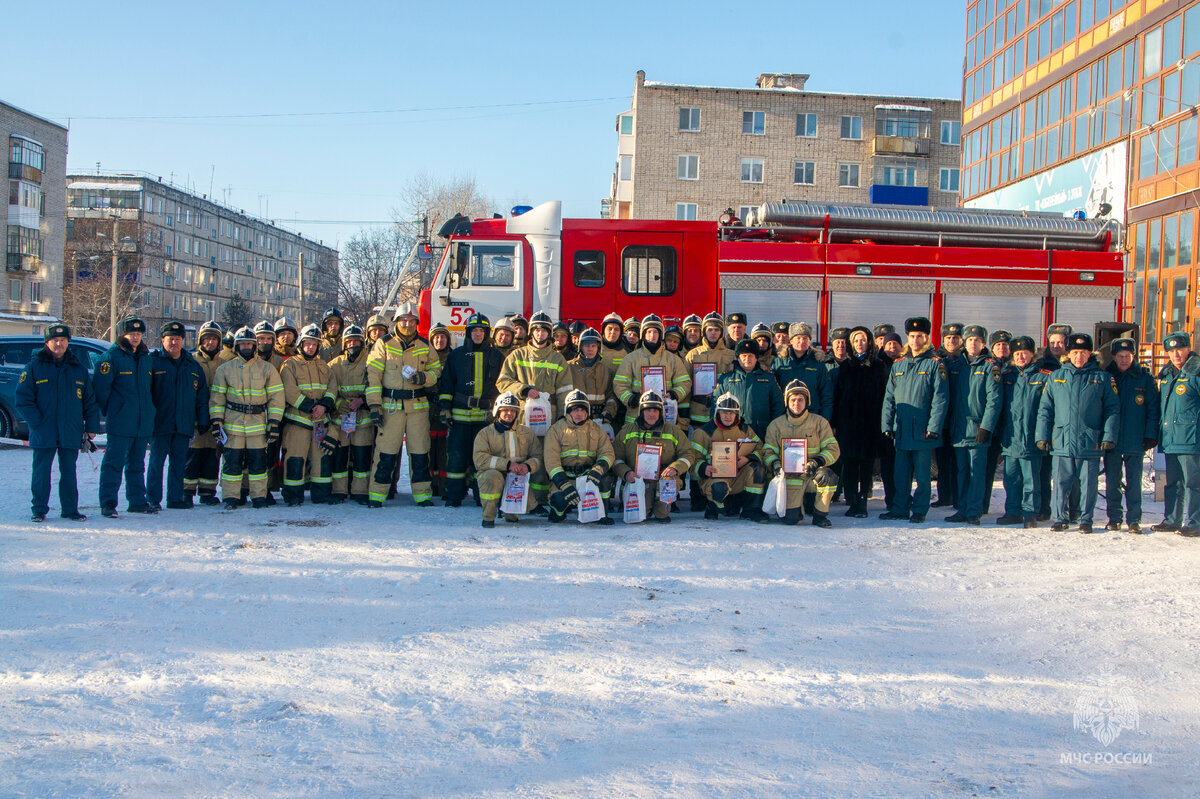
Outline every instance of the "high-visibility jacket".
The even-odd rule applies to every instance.
[[[680,403],[684,403],[690,394],[692,382],[687,367],[681,358],[660,345],[656,352],[652,353],[644,347],[639,347],[623,359],[613,378],[613,387],[619,402],[627,406],[626,421],[630,421],[637,416],[638,399],[644,391],[643,378],[646,369],[657,368],[663,369],[664,391],[672,393]]]
[[[591,405],[591,418],[606,417],[611,420],[618,419],[619,405],[613,387],[613,377],[614,371],[611,363],[598,356],[590,366],[586,362],[581,354],[568,363],[573,388],[581,390],[586,394]]]
[[[475,437],[472,461],[477,472],[490,469],[505,471],[510,462],[524,463],[529,466],[531,473],[538,471],[542,463],[542,441],[530,428],[515,421],[511,428],[505,429],[499,423],[494,423],[482,429]]]
[[[576,474],[602,463],[606,469],[611,468],[615,460],[614,448],[607,435],[599,425],[589,418],[577,425],[568,417],[564,417],[551,426],[545,437],[543,444],[544,461],[547,473],[552,480],[558,475],[565,472]]]
[[[428,395],[436,396],[441,367],[440,359],[428,341],[416,334],[407,343],[396,331],[380,338],[372,347],[366,366],[367,380],[366,396],[368,405],[380,405],[392,411],[402,407],[406,411],[428,410]],[[406,365],[416,372],[410,377],[403,376]],[[421,382],[416,382],[417,374],[425,375]]]
[[[283,417],[285,402],[283,386],[279,373],[270,363],[259,358],[257,354],[248,361],[238,357],[221,364],[216,371],[210,393],[210,416],[213,421],[221,421],[228,433],[245,436],[265,435],[269,422],[280,422]]]
[[[331,398],[337,391],[329,365],[316,356],[310,359],[300,355],[287,359],[281,371],[281,380],[283,384],[286,404],[284,417],[288,422],[312,429],[314,425],[312,414],[314,407],[318,404],[323,404],[329,411],[334,404]]]
[[[660,417],[658,424],[648,427],[644,425],[644,421],[640,416],[620,429],[614,440],[614,450],[616,457],[612,470],[618,479],[623,479],[627,473],[637,465],[638,445],[656,445],[662,447],[659,458],[659,473],[669,467],[674,469],[681,478],[690,469],[694,455],[690,440],[678,425],[666,422]]]
[[[356,398],[364,398],[363,402],[355,413],[356,425],[360,427],[369,423],[368,418],[369,412],[365,401],[366,383],[366,365],[369,354],[365,346],[356,360],[351,361],[345,351],[328,363],[333,380],[334,391],[331,398],[334,402],[337,413],[343,417],[351,413],[350,402]]]
[[[531,344],[520,347],[509,354],[505,360],[495,384],[499,392],[510,391],[516,394],[524,401],[531,389],[536,389],[539,393],[546,394],[551,403],[552,418],[557,418],[561,413],[562,404],[572,387],[569,368],[548,340],[542,348]]]

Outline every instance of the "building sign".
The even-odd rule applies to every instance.
[[[990,210],[1017,210],[1060,213],[1067,217],[1078,210],[1084,210],[1088,218],[1096,217],[1101,203],[1109,203],[1112,207],[1111,217],[1124,224],[1126,203],[1127,143],[1122,142],[1058,165],[1021,181],[964,202],[966,207]]]

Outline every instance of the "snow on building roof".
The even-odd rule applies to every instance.
[[[142,187],[141,183],[125,183],[106,181],[73,181],[67,185],[67,189],[91,190],[141,191]]]
[[[900,111],[921,112],[932,113],[932,109],[927,107],[901,104],[880,104],[875,106],[875,110],[889,110]]]
[[[752,92],[777,93],[798,93],[819,96],[850,97],[876,98],[883,99],[917,99],[905,96],[878,94],[867,94],[851,92],[834,92],[812,91],[807,89],[799,90],[790,87],[784,88],[762,88],[753,86],[747,87],[743,86],[735,87],[729,86],[677,84],[665,82],[646,80],[642,86],[649,88],[663,88]],[[929,101],[961,103],[961,98],[951,98],[931,97],[921,99]]]

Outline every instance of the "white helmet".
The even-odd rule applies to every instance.
[[[505,391],[496,398],[492,411],[494,415],[498,416],[500,410],[509,408],[520,411],[520,401],[516,394],[510,391]]]

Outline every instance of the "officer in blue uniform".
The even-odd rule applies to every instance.
[[[949,386],[951,415],[950,436],[956,459],[959,510],[946,521],[980,525],[984,504],[984,491],[987,484],[986,471],[987,455],[993,434],[998,428],[1002,407],[1002,397],[999,368],[987,349],[987,330],[978,324],[965,327],[962,368],[950,375]]]
[[[118,324],[118,340],[106,352],[94,367],[93,384],[99,408],[106,418],[107,447],[102,461],[99,485],[99,497],[102,516],[113,518],[117,516],[116,506],[123,473],[129,513],[157,513],[156,508],[147,502],[145,486],[145,460],[147,448],[154,429],[155,411],[151,390],[152,377],[149,351],[142,339],[146,331],[145,321],[131,316]]]
[[[1037,446],[1053,456],[1053,505],[1055,521],[1050,530],[1061,532],[1068,529],[1070,494],[1077,484],[1080,492],[1079,533],[1091,533],[1098,488],[1099,467],[1102,453],[1115,449],[1119,431],[1119,403],[1116,384],[1111,375],[1101,370],[1093,354],[1091,335],[1073,332],[1068,338],[1066,361],[1051,375],[1039,407],[1037,430]]]
[[[1025,529],[1036,528],[1041,501],[1041,473],[1046,468],[1045,455],[1036,445],[1036,424],[1042,396],[1052,371],[1035,355],[1036,346],[1032,337],[1022,336],[1011,340],[1011,364],[1002,371],[1003,410],[999,436],[1004,460],[1005,513],[995,521],[1000,525],[1022,525]]]
[[[150,355],[152,374],[151,393],[156,412],[150,452],[147,497],[149,504],[157,508],[163,497],[163,461],[168,463],[166,494],[168,509],[188,509],[193,507],[192,498],[185,496],[184,483],[189,444],[194,437],[207,432],[209,425],[209,388],[203,368],[183,347],[186,330],[181,322],[171,321],[160,328],[162,348],[154,350]]]
[[[45,347],[36,353],[20,375],[16,393],[16,407],[29,427],[29,444],[33,456],[31,485],[33,522],[43,522],[49,509],[52,465],[56,454],[59,462],[59,491],[61,518],[80,521],[88,518],[79,512],[76,466],[77,456],[85,439],[90,442],[100,430],[100,413],[86,368],[69,348],[71,332],[67,325],[59,323],[48,326],[44,332]]]
[[[1159,397],[1156,381],[1149,370],[1136,363],[1136,342],[1131,338],[1119,338],[1111,342],[1110,349],[1113,358],[1106,369],[1115,379],[1119,401],[1120,432],[1116,448],[1105,453],[1107,530],[1116,531],[1121,529],[1123,496],[1126,510],[1124,518],[1130,532],[1141,533],[1142,501],[1141,482],[1145,453],[1157,444],[1160,415]]]
[[[789,326],[789,346],[784,354],[767,363],[781,390],[793,380],[801,380],[809,390],[812,400],[809,412],[829,420],[832,416],[833,406],[834,382],[826,365],[816,357],[811,347],[813,330],[809,323],[797,322]]]
[[[879,517],[885,520],[907,520],[913,523],[924,523],[930,505],[932,453],[943,437],[948,407],[948,388],[946,372],[940,358],[933,354],[929,339],[932,328],[930,320],[924,317],[908,318],[904,324],[909,342],[891,368],[881,414],[881,426],[884,436],[894,442],[896,450],[894,473],[894,499],[892,508]],[[918,483],[914,494],[912,486],[914,477]]]
[[[1170,361],[1160,375],[1161,432],[1159,439],[1159,448],[1166,458],[1166,483],[1163,521],[1151,529],[1161,532],[1174,532],[1187,537],[1200,537],[1200,356],[1192,350],[1188,333],[1176,332],[1167,336],[1162,343]]]
[[[946,427],[943,431],[943,436],[935,450],[934,457],[937,464],[937,500],[931,507],[954,507],[961,510],[961,497],[958,490],[958,462],[949,429],[950,420],[954,412],[954,399],[952,395],[946,417]],[[954,384],[960,372],[966,369],[966,360],[963,350],[963,336],[965,325],[960,322],[950,322],[941,327],[942,344],[935,352],[936,357],[940,358],[950,384]]]

